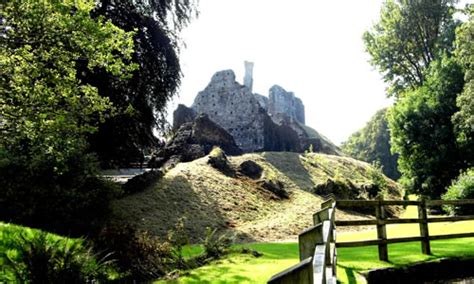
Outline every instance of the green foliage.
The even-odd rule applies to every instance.
[[[102,215],[114,190],[112,185],[98,178],[97,166],[93,156],[86,153],[87,147],[86,136],[97,130],[97,124],[114,114],[115,110],[110,100],[99,95],[97,87],[84,81],[78,66],[93,73],[100,70],[123,81],[138,67],[130,62],[133,51],[133,32],[125,32],[102,17],[91,18],[90,14],[95,4],[92,0],[72,1],[23,1],[15,0],[2,3],[2,29],[0,33],[0,63],[2,67],[0,79],[0,218],[42,227],[77,232],[95,222],[92,218]]]
[[[365,127],[351,135],[347,141],[343,143],[341,147],[344,152],[354,158],[371,163],[379,163],[384,174],[394,180],[396,180],[400,177],[400,173],[397,168],[398,154],[391,154],[390,135],[387,119],[387,109],[382,109],[377,112],[366,125]]]
[[[157,279],[165,275],[169,272],[175,269],[175,258],[172,252],[172,246],[169,242],[161,240],[145,231],[140,231],[131,226],[112,226],[105,227],[94,242],[97,249],[109,251],[117,261],[117,265],[124,272],[123,281],[130,281],[134,280],[143,281],[149,281]]]
[[[422,86],[414,90],[404,93],[390,111],[388,117],[391,134],[391,144],[395,152],[399,153],[399,169],[403,175],[402,181],[414,192],[434,198],[439,198],[452,179],[457,176],[459,170],[466,167],[463,157],[463,153],[457,145],[451,117],[458,109],[456,105],[456,96],[462,91],[464,83],[462,67],[452,58],[445,57],[440,60],[433,61],[427,74],[426,79]]]
[[[379,69],[383,74],[384,80],[390,84],[389,95],[399,96],[405,89],[413,89],[423,84],[425,79],[425,71],[432,61],[440,57],[444,52],[451,52],[455,28],[458,23],[452,17],[455,0],[444,0],[440,1],[422,0],[411,1],[403,0],[386,0],[383,5],[379,22],[363,35],[366,51],[371,55],[371,64]]]
[[[2,27],[9,27],[1,31],[0,42],[0,62],[2,69],[0,84],[0,112],[2,116],[0,146],[10,152],[27,157],[29,167],[35,168],[36,163],[48,160],[55,164],[55,170],[61,172],[67,170],[64,165],[69,156],[84,148],[84,136],[96,130],[97,123],[103,121],[114,112],[110,99],[99,96],[97,88],[81,80],[76,67],[82,64],[90,71],[102,68],[111,75],[123,78],[136,68],[136,64],[127,64],[133,53],[133,33],[127,33],[100,17],[92,20],[90,13],[93,7],[93,1],[7,1],[2,7]]]
[[[167,103],[176,93],[180,83],[181,73],[178,55],[180,45],[178,35],[180,30],[188,24],[195,15],[197,1],[193,0],[177,1],[173,0],[127,1],[119,1],[99,0],[96,7],[93,11],[93,16],[102,16],[110,20],[117,26],[126,31],[135,31],[133,40],[134,50],[131,61],[140,67],[132,73],[132,79],[127,81],[121,80],[110,74],[100,71],[96,73],[85,72],[84,79],[98,86],[100,97],[109,99],[118,109],[131,111],[121,113],[100,125],[98,132],[91,136],[89,140],[94,151],[98,154],[102,165],[112,167],[126,165],[131,162],[140,161],[143,157],[143,152],[156,147],[158,142],[152,131],[157,128],[164,128],[166,120],[165,109]]]
[[[446,192],[442,197],[443,200],[474,199],[474,168],[470,168],[456,178]],[[472,208],[472,205],[467,205],[455,206],[447,205],[442,208],[452,215],[463,215],[474,214],[474,208]]]
[[[48,233],[36,230],[29,230],[19,227],[6,225],[2,225],[0,247],[2,249],[0,253],[0,263],[2,263],[2,270],[0,274],[0,282],[43,283],[82,283],[107,280],[108,271],[112,269],[111,265],[111,261],[104,261],[104,259],[98,259],[96,254],[93,253],[91,247],[86,244],[84,240],[80,239],[75,239],[61,238]]]
[[[368,171],[369,178],[371,179],[372,183],[375,187],[377,190],[377,196],[382,196],[383,198],[386,194],[388,189],[388,185],[387,180],[386,180],[382,171],[382,168],[380,164],[376,162],[374,162],[372,166]]]
[[[183,248],[187,245],[189,245],[189,238],[186,232],[184,224],[185,219],[180,218],[174,229],[168,233],[168,240],[172,246],[172,253],[176,259],[176,266],[179,268],[187,268],[187,263],[183,255]]]
[[[466,9],[469,16],[469,20],[461,25],[456,31],[456,44],[455,56],[459,63],[464,67],[465,73],[465,84],[463,92],[457,97],[456,103],[460,110],[454,114],[453,121],[455,128],[458,141],[464,149],[466,153],[465,157],[466,161],[473,165],[474,155],[474,64],[473,66],[474,58],[474,4],[472,4]]]
[[[201,240],[204,248],[204,252],[207,258],[217,259],[228,253],[230,248],[234,241],[234,237],[227,234],[218,234],[216,229],[212,230],[212,229],[208,227],[205,239]]]
[[[37,161],[34,169],[27,165],[28,161],[22,157],[15,157],[8,153],[0,151],[0,219],[36,227],[46,228],[51,231],[61,232],[65,234],[84,234],[94,229],[100,223],[99,219],[107,213],[109,200],[121,195],[120,187],[112,182],[98,178],[97,162],[92,155],[79,152],[69,155],[68,160],[63,162],[67,170],[60,173],[54,168],[58,165],[49,160]]]

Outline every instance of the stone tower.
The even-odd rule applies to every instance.
[[[245,68],[244,85],[245,86],[249,88],[250,92],[252,92],[253,80],[253,67],[254,63],[252,62],[244,61]]]

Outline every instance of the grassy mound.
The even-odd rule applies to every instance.
[[[236,233],[240,241],[278,241],[292,239],[312,223],[311,213],[320,210],[321,196],[314,194],[315,188],[332,180],[353,185],[347,189],[353,191],[349,196],[357,196],[362,199],[370,197],[368,193],[364,191],[365,185],[373,185],[378,182],[373,176],[373,170],[370,165],[350,158],[318,154],[301,155],[297,153],[273,152],[247,154],[228,158],[230,164],[235,170],[242,162],[252,160],[264,169],[259,181],[237,173],[233,176],[226,175],[208,164],[209,156],[191,162],[179,164],[168,172],[156,185],[112,203],[113,212],[109,219],[112,224],[131,224],[158,236],[166,236],[168,230],[184,217],[185,228],[191,240],[197,241],[205,235],[206,227],[216,228]],[[289,195],[289,199],[282,199],[260,185],[262,180],[278,183]],[[401,198],[400,190],[393,181],[382,178],[386,185],[387,198]],[[338,218],[351,219],[362,217],[357,214],[338,211]]]

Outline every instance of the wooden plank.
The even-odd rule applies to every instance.
[[[374,207],[379,205],[380,204],[384,205],[385,206],[391,205],[392,206],[396,205],[403,206],[415,205],[419,205],[419,201],[397,200],[385,200],[381,201],[377,200],[337,200],[336,203],[336,207],[338,208],[359,207],[366,207],[370,206]]]
[[[426,203],[427,206],[449,205],[461,205],[474,204],[474,199],[465,199],[461,200],[427,200]]]
[[[313,224],[316,225],[323,222],[324,220],[328,220],[329,218],[329,208],[325,208],[313,214]]]
[[[389,219],[381,221],[379,221],[385,224],[403,224],[414,223],[418,223],[422,222],[422,219],[416,218],[404,218],[400,219]]]
[[[366,240],[362,241],[358,241],[340,242],[336,242],[336,246],[337,248],[352,247],[369,246],[373,245],[377,245],[381,242],[378,240]]]
[[[341,220],[335,221],[336,226],[357,226],[367,225],[388,224],[400,224],[415,223],[419,223],[423,220],[417,218],[413,218],[409,219],[406,218],[402,219],[397,219],[375,220],[371,219],[355,220]]]
[[[422,238],[421,245],[423,254],[431,255],[430,241],[429,236],[428,222],[427,218],[426,201],[424,200],[423,199],[418,207],[418,215],[419,219],[423,219],[422,220],[419,225],[420,229],[420,235]]]
[[[324,245],[318,245],[315,250],[315,253],[313,259],[313,266],[314,276],[313,274],[314,283],[321,283],[321,284],[326,282],[326,267],[325,263],[326,259],[326,246]],[[294,282],[297,283],[299,282]]]
[[[362,220],[336,220],[335,223],[336,226],[356,226],[371,225],[375,225],[377,224],[377,220],[364,219]]]
[[[330,193],[322,198],[326,201],[332,199],[334,201],[336,200],[336,196],[332,193]]]
[[[291,267],[273,276],[267,283],[272,284],[282,284],[305,283],[313,283],[313,259],[314,258],[310,257]]]
[[[332,207],[332,206],[335,202],[334,200],[330,199],[329,200],[323,201],[321,204],[321,209],[324,209]]]
[[[363,241],[343,242],[337,242],[336,245],[337,248],[346,247],[356,247],[383,244],[401,243],[408,242],[421,241],[423,237],[416,236],[418,237],[410,237],[398,238],[383,240],[367,240]]]
[[[372,200],[337,200],[336,203],[336,207],[339,208],[358,207],[374,206],[378,206],[379,202],[380,201]]]
[[[378,247],[379,260],[384,261],[388,261],[388,248],[386,243],[380,243],[379,242]],[[377,225],[377,237],[378,239],[383,241],[387,239],[386,228],[385,224],[378,222]],[[385,211],[383,206],[380,202],[379,204],[376,208],[376,217],[377,221],[383,221],[385,218]]]
[[[474,232],[470,233],[461,233],[457,234],[441,235],[429,236],[430,241],[431,240],[435,240],[448,239],[461,238],[474,237]]]
[[[428,222],[450,222],[461,221],[470,220],[474,220],[474,215],[467,215],[465,216],[459,216],[441,217],[436,217],[428,218]]]
[[[313,256],[315,248],[317,244],[323,243],[323,223],[313,226],[300,233],[298,237],[300,261]]]

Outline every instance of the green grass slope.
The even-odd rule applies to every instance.
[[[206,157],[187,163],[181,163],[169,171],[155,186],[117,201],[112,205],[113,213],[109,218],[111,223],[132,224],[143,230],[164,237],[180,218],[184,218],[184,225],[192,241],[197,241],[204,236],[206,227],[217,228],[235,233],[241,241],[271,241],[294,240],[295,236],[311,224],[311,215],[320,209],[321,197],[312,193],[317,186],[333,179],[349,181],[357,187],[373,183],[370,165],[350,158],[311,153],[306,155],[282,152],[265,152],[248,154],[228,158],[234,169],[243,161],[252,160],[264,169],[262,179],[280,180],[290,195],[290,199],[279,199],[270,192],[259,187],[256,181],[244,176],[228,177],[209,165]],[[396,183],[387,179],[389,198],[401,199],[401,195]],[[350,214],[339,210],[338,217],[346,219],[361,218],[358,214]],[[362,191],[354,193],[361,198],[366,198]]]

